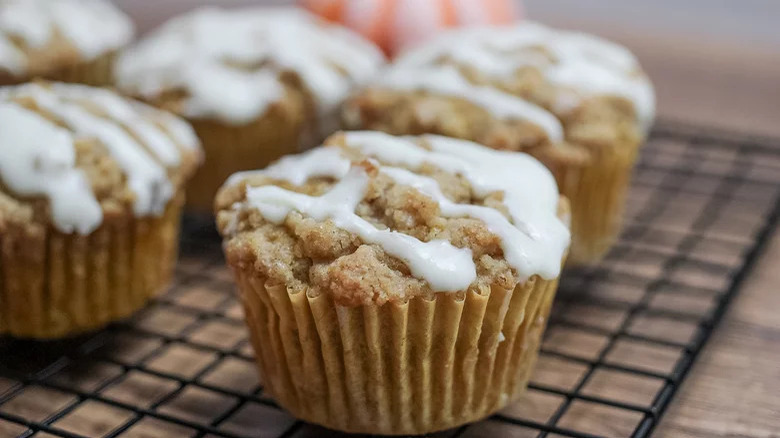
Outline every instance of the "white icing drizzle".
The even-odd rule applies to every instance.
[[[189,150],[199,150],[200,146],[200,141],[193,127],[182,119],[170,113],[163,111],[158,111],[154,108],[140,102],[132,101],[131,104],[137,111],[144,113],[154,113],[158,123],[162,126],[166,133],[170,135],[177,144]]]
[[[180,155],[175,141],[151,122],[143,117],[136,107],[129,101],[110,91],[79,85],[52,84],[52,90],[59,96],[84,104],[94,106],[110,118],[121,123],[134,135],[166,166],[177,166],[180,162]],[[131,140],[128,136],[120,141],[125,142]]]
[[[25,54],[15,46],[7,39],[0,37],[0,68],[5,70],[15,75],[19,75],[23,74],[25,68],[26,62]]]
[[[494,192],[504,192],[504,206],[508,209],[511,222],[497,211],[490,208],[450,203],[441,193],[435,180],[415,175],[407,171],[382,169],[399,183],[411,185],[438,202],[444,217],[472,217],[482,220],[491,232],[502,238],[505,259],[520,275],[526,278],[534,274],[553,279],[559,274],[561,259],[570,241],[569,230],[556,215],[559,196],[557,186],[552,175],[542,164],[526,154],[492,150],[467,141],[435,136],[422,137],[433,150],[428,150],[407,139],[388,136],[377,132],[351,132],[346,134],[348,146],[360,149],[363,153],[389,165],[400,165],[416,170],[427,162],[448,172],[461,175],[469,182],[477,196],[485,197]]]
[[[296,73],[316,99],[321,113],[329,112],[344,100],[352,88],[367,81],[384,61],[377,48],[344,29],[323,24],[306,12],[292,8],[260,8],[228,10],[207,7],[171,20],[136,46],[126,51],[118,62],[116,68],[120,89],[152,99],[168,89],[185,89],[188,94],[183,111],[184,115],[195,118],[215,117],[234,124],[246,123],[262,115],[270,105],[282,98],[285,91],[279,75],[290,70]]]
[[[0,66],[15,74],[23,74],[26,69],[27,60],[25,55],[12,44],[11,38],[19,38],[29,47],[37,49],[49,44],[56,35],[63,37],[87,60],[95,58],[107,52],[121,47],[129,42],[134,34],[134,27],[130,19],[108,1],[102,0],[1,0],[0,5]]]
[[[277,180],[286,181],[293,185],[302,186],[308,179],[319,177],[328,177],[340,179],[346,175],[351,166],[350,161],[344,158],[339,150],[334,148],[316,148],[301,154],[284,157],[263,170],[239,172],[231,176],[224,186],[232,186],[249,177],[261,175]]]
[[[550,82],[568,90],[560,95],[555,105],[556,111],[565,111],[579,104],[583,98],[598,95],[612,95],[625,98],[634,104],[640,124],[647,129],[651,123],[655,112],[655,99],[652,85],[642,73],[636,58],[625,48],[594,36],[551,29],[535,23],[526,22],[508,27],[470,28],[447,33],[432,42],[411,51],[400,57],[393,68],[398,76],[415,76],[419,89],[460,96],[469,91],[463,85],[454,91],[442,90],[442,85],[432,86],[437,70],[430,68],[448,58],[457,65],[473,68],[483,74],[500,80],[506,78],[522,67],[531,65],[538,68]],[[493,98],[485,102],[474,102],[488,109],[499,102],[500,98]],[[551,55],[552,59],[539,53],[537,49],[543,49]],[[495,93],[517,98],[496,88]],[[544,127],[536,118],[526,117],[529,121],[535,121]],[[381,85],[392,87],[393,81]]]
[[[453,291],[463,290],[476,279],[476,270],[470,249],[458,249],[447,241],[439,240],[423,242],[411,236],[394,231],[379,229],[374,225],[355,214],[355,209],[364,196],[370,178],[361,167],[354,167],[346,176],[327,193],[319,197],[313,197],[285,190],[275,186],[264,186],[247,189],[247,202],[268,220],[274,223],[282,223],[290,212],[297,211],[320,221],[330,219],[338,227],[359,236],[364,242],[379,245],[388,253],[405,262],[414,276],[426,280],[435,291]]]
[[[93,194],[89,183],[84,173],[75,167],[76,155],[73,137],[70,132],[53,124],[35,113],[13,103],[0,101],[0,180],[12,190],[24,196],[44,196],[49,200],[52,212],[53,223],[62,232],[88,234],[98,227],[103,217],[101,207]]]
[[[570,240],[569,230],[557,216],[558,190],[552,175],[538,162],[525,154],[494,151],[470,142],[426,135],[418,140],[391,136],[376,132],[350,132],[345,134],[347,148],[358,150],[364,156],[378,160],[378,169],[399,184],[411,186],[438,202],[443,217],[468,217],[480,220],[501,239],[505,259],[520,277],[527,278],[536,274],[548,279],[559,276],[561,260]],[[364,197],[369,178],[361,166],[353,166],[347,171],[350,161],[339,147],[323,147],[304,154],[289,157],[259,174],[301,185],[313,177],[326,175],[340,181],[322,196],[314,197],[290,191],[271,185],[247,188],[247,201],[233,207],[238,210],[245,208],[256,209],[271,223],[282,223],[290,212],[296,211],[320,221],[330,219],[338,227],[358,235],[363,241],[380,245],[390,254],[404,261],[415,276],[427,282],[435,292],[466,290],[476,278],[476,269],[470,250],[457,248],[444,241],[422,242],[410,236],[390,230],[382,230],[358,216],[354,210]],[[470,182],[476,195],[482,197],[501,191],[509,219],[496,209],[468,204],[456,204],[444,196],[436,180],[414,173],[426,163],[462,176]],[[236,184],[246,177],[246,172],[230,180],[227,184]],[[321,167],[314,166],[318,161],[325,164]]]
[[[193,134],[172,116],[148,106],[122,98],[106,90],[71,84],[52,84],[48,87],[34,83],[0,89],[0,100],[29,99],[40,109],[63,124],[67,130],[29,110],[18,108],[49,129],[37,129],[30,123],[3,133],[0,149],[20,149],[16,164],[23,167],[22,156],[35,157],[37,142],[31,142],[27,138],[36,138],[40,144],[63,142],[61,132],[69,133],[71,147],[74,139],[91,138],[98,140],[122,169],[135,196],[133,210],[137,216],[159,215],[163,213],[174,192],[174,187],[168,176],[168,170],[177,167],[181,161],[181,149],[199,148]],[[64,184],[57,193],[79,199],[94,197],[88,184]],[[35,186],[32,179],[51,177],[56,182],[57,175],[33,173],[16,175],[17,183],[10,188]],[[64,231],[75,230],[84,234],[94,229],[94,222],[80,215],[81,221],[76,225],[64,227]],[[60,212],[56,205],[60,198],[50,195],[55,223],[67,223],[74,216]],[[164,128],[171,126],[177,134],[167,134],[153,123],[158,117]],[[13,122],[2,120],[2,126],[14,126]],[[47,186],[54,183],[46,180],[38,183]],[[5,181],[6,169],[0,175]],[[18,181],[22,176],[29,180]],[[63,159],[60,163],[71,163]],[[81,206],[86,202],[75,202]],[[93,113],[88,108],[98,111]]]
[[[40,107],[61,120],[78,135],[96,138],[109,150],[127,176],[129,186],[136,196],[134,210],[137,215],[161,214],[173,194],[173,188],[165,170],[145,151],[143,147],[115,122],[95,116],[77,104],[63,102],[54,95],[40,88],[38,92],[34,92],[31,96]]]
[[[401,69],[392,69],[378,81],[378,85],[398,90],[423,90],[434,93],[459,97],[485,109],[498,118],[513,118],[530,121],[543,128],[551,141],[563,141],[563,129],[558,119],[552,114],[540,107],[520,98],[491,87],[472,84],[461,75],[456,68],[449,66],[426,66],[412,72]]]

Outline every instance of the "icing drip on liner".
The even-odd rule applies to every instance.
[[[25,195],[44,195],[51,201],[53,222],[62,232],[88,234],[102,223],[102,212],[94,214],[96,202],[90,185],[81,171],[75,168],[75,143],[80,139],[95,139],[104,147],[122,170],[134,195],[133,211],[138,216],[161,215],[174,193],[174,187],[168,176],[168,168],[176,168],[182,162],[179,147],[199,152],[199,143],[190,126],[173,116],[146,105],[122,98],[107,90],[71,84],[51,84],[47,87],[36,83],[24,85],[0,88],[0,100],[29,99],[42,111],[64,125],[67,129],[61,127],[32,110],[11,102],[2,103],[4,110],[0,115],[0,161],[0,178],[15,192]]]
[[[108,1],[100,0],[3,0],[0,4],[0,68],[4,68],[16,75],[23,75],[27,68],[27,56],[13,44],[12,38],[19,38],[29,47],[39,49],[53,42],[53,38],[62,37],[77,50],[84,59],[89,60],[127,44],[134,36],[134,27],[130,19]]]
[[[70,132],[53,124],[48,120],[16,104],[0,101],[0,178],[11,190],[24,196],[45,196],[50,202],[54,224],[61,232],[87,234],[97,229],[103,218],[101,207],[93,194],[89,183],[83,172],[75,167],[76,159],[74,140]]]
[[[492,97],[480,92],[453,67],[441,65],[442,60],[449,59],[457,65],[470,67],[483,74],[498,80],[509,79],[519,68],[530,66],[537,67],[550,82],[565,89],[554,104],[556,111],[565,111],[577,106],[584,98],[600,95],[623,97],[633,103],[640,123],[645,129],[649,128],[655,114],[655,98],[652,86],[643,74],[635,57],[625,48],[594,36],[555,30],[533,23],[525,23],[506,27],[472,28],[450,32],[401,56],[392,67],[389,77],[379,81],[380,86],[402,90],[415,89],[465,98],[490,111],[494,105],[504,106],[507,99],[521,98],[494,88]],[[516,117],[536,123],[545,129],[553,141],[561,126],[551,127],[548,117],[556,117],[549,112],[546,117],[535,112],[495,114],[504,118]],[[549,53],[551,58],[539,52],[540,48]],[[542,111],[547,111],[527,102]]]
[[[214,117],[233,124],[245,124],[262,115],[269,106],[283,98],[285,90],[279,76],[286,71],[295,72],[315,98],[320,113],[330,112],[344,100],[353,87],[368,80],[383,62],[383,57],[375,47],[344,29],[324,24],[303,11],[291,8],[261,8],[230,10],[209,8],[198,10],[171,20],[122,55],[116,66],[119,86],[127,92],[140,94],[148,99],[154,99],[167,90],[183,89],[189,94],[184,103],[183,115],[195,118]]]
[[[558,192],[552,175],[538,162],[524,154],[493,151],[470,142],[432,136],[421,137],[433,150],[428,150],[409,139],[373,132],[351,132],[345,134],[347,148],[357,149],[365,156],[377,159],[379,170],[399,184],[411,186],[438,202],[443,217],[468,217],[480,220],[501,239],[505,259],[519,276],[526,279],[536,274],[549,279],[559,276],[561,260],[570,240],[568,229],[557,217]],[[377,244],[390,254],[405,262],[415,276],[426,281],[434,291],[457,291],[467,289],[476,277],[476,268],[470,250],[457,248],[445,241],[422,242],[410,236],[390,230],[381,230],[358,216],[354,210],[364,196],[369,179],[361,166],[352,166],[349,159],[337,147],[322,147],[297,156],[289,157],[262,171],[239,174],[229,180],[227,185],[235,185],[254,173],[300,186],[312,177],[331,177],[340,181],[325,195],[314,197],[267,185],[246,188],[246,203],[234,205],[234,209],[255,209],[269,221],[281,224],[290,212],[296,211],[320,221],[331,219],[336,226],[359,236],[364,242]],[[412,172],[427,163],[462,176],[471,183],[476,195],[483,197],[500,190],[504,195],[504,204],[509,212],[509,219],[493,208],[466,204],[456,204],[446,198],[435,180]],[[392,167],[401,164],[413,170]],[[316,161],[324,163],[322,167],[315,166]]]

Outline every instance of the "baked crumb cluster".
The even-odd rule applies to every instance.
[[[631,53],[618,45],[590,36],[554,30],[532,23],[526,23],[515,26],[455,31],[400,57],[387,73],[349,101],[342,112],[345,123],[349,128],[374,129],[396,134],[434,133],[472,140],[499,149],[529,152],[541,158],[549,156],[576,162],[585,160],[595,151],[640,143],[653,116],[654,100],[652,87]]]
[[[482,294],[492,286],[511,289],[534,275],[556,276],[569,238],[568,231],[559,218],[557,189],[549,173],[531,158],[515,170],[532,174],[529,180],[518,175],[517,184],[533,181],[526,191],[538,190],[551,199],[524,207],[541,211],[538,217],[548,221],[545,229],[533,229],[544,235],[545,245],[551,247],[549,254],[527,254],[528,259],[548,258],[541,264],[554,265],[550,272],[519,270],[508,262],[504,252],[508,242],[492,231],[484,221],[466,214],[443,214],[443,205],[448,204],[488,207],[510,225],[513,221],[502,191],[483,192],[475,188],[469,176],[451,170],[452,163],[459,165],[461,158],[449,156],[443,150],[431,151],[431,142],[435,140],[442,144],[452,141],[436,137],[397,138],[377,133],[347,133],[334,135],[324,146],[306,154],[285,158],[264,171],[239,174],[232,178],[217,198],[218,227],[226,239],[225,249],[232,266],[257,270],[270,284],[285,284],[291,292],[328,293],[341,303],[348,305],[402,301],[419,296],[430,297],[441,289],[412,272],[419,261],[403,261],[402,250],[393,255],[392,245],[367,242],[356,233],[347,231],[334,214],[319,217],[299,211],[334,191],[357,172],[367,175],[366,184],[353,212],[376,230],[386,230],[420,242],[432,243],[442,241],[452,246],[447,254],[458,257],[457,251],[468,250],[469,263],[474,265],[453,273],[463,275],[470,268],[476,273],[461,289],[447,290],[463,294],[468,289]],[[270,195],[279,188],[283,205],[286,191],[311,196],[302,207],[280,214],[273,213],[276,201],[256,203],[260,196],[252,193],[259,188],[266,189],[263,195]],[[426,157],[415,163],[381,152],[399,141],[420,149]],[[446,201],[437,200],[417,185],[417,175],[436,183]],[[517,228],[538,226],[533,221],[523,224],[513,223]],[[399,180],[397,174],[406,175],[412,173],[410,180]],[[490,154],[501,154],[470,143]],[[532,241],[527,248],[534,250]]]
[[[3,89],[0,93],[0,200],[0,232],[10,227],[36,228],[53,226],[61,231],[86,234],[110,218],[123,215],[150,216],[162,214],[167,204],[194,171],[202,158],[198,141],[188,124],[170,114],[119,96],[111,91],[71,84],[37,82]]]
[[[131,41],[134,35],[134,26],[128,17],[108,0],[2,0],[0,4],[0,79],[7,83],[16,78],[44,76],[59,68],[91,60],[120,48]]]

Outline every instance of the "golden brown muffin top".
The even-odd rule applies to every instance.
[[[119,48],[130,42],[134,34],[134,27],[129,18],[109,1],[101,0],[0,0],[0,75],[14,78],[31,77],[43,75],[62,67],[93,59]]]
[[[52,226],[62,232],[88,234],[110,218],[134,215],[140,217],[160,215],[196,168],[202,157],[197,138],[189,125],[173,115],[121,96],[107,90],[79,85],[41,82],[0,89],[0,219],[0,232],[12,226]]]
[[[116,64],[118,87],[125,93],[137,96],[192,119],[218,120],[231,125],[243,125],[259,118],[273,105],[281,101],[292,89],[305,93],[319,113],[327,113],[337,108],[353,88],[371,78],[384,61],[383,55],[374,45],[345,29],[322,21],[302,10],[291,8],[256,7],[244,9],[203,8],[174,18],[124,52]]]
[[[564,221],[559,218],[560,199],[554,179],[547,169],[527,154],[496,151],[470,142],[435,136],[399,137],[368,131],[336,134],[324,146],[300,155],[286,157],[262,171],[237,174],[230,179],[217,197],[218,227],[225,238],[225,250],[231,265],[240,270],[254,270],[271,284],[284,284],[291,292],[327,293],[344,305],[376,304],[447,292],[484,291],[493,286],[510,289],[536,275],[549,279],[557,277],[570,237]]]
[[[399,134],[437,133],[478,141],[494,148],[556,154],[576,159],[591,150],[638,143],[653,119],[654,107],[653,89],[632,54],[624,48],[593,36],[553,30],[531,22],[508,27],[474,28],[451,32],[400,57],[385,74],[348,102],[343,112],[345,123],[352,128],[371,128]]]

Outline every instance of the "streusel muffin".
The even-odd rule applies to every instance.
[[[599,260],[613,244],[619,233],[626,189],[639,147],[643,143],[654,116],[654,91],[633,55],[625,48],[593,36],[550,29],[534,23],[523,23],[509,27],[467,29],[451,33],[400,57],[390,71],[346,104],[343,114],[347,128],[380,130],[396,134],[434,133],[476,141],[497,149],[525,151],[542,160],[554,173],[562,193],[571,200],[573,241],[569,262],[585,263]]]
[[[142,306],[169,281],[176,258],[180,212],[183,202],[183,185],[194,171],[201,156],[196,135],[185,122],[169,114],[103,89],[60,83],[32,83],[0,89],[0,334],[41,339],[64,337],[95,329],[130,314]]]
[[[325,23],[301,10],[290,8],[261,8],[225,10],[207,7],[173,19],[123,53],[116,66],[118,86],[121,91],[183,116],[191,121],[204,146],[207,160],[188,189],[188,207],[212,213],[215,193],[228,176],[237,171],[262,167],[280,156],[313,146],[336,129],[333,125],[338,121],[338,107],[354,87],[370,78],[383,62],[382,54],[370,43],[342,28]]]
[[[325,146],[281,160],[262,171],[238,174],[230,179],[217,198],[219,228],[225,239],[225,252],[241,291],[251,338],[266,388],[283,407],[302,419],[342,431],[377,434],[420,434],[450,428],[488,416],[517,398],[525,388],[556,289],[558,275],[569,241],[566,203],[560,199],[554,178],[544,166],[526,154],[496,151],[466,141],[434,136],[403,138],[376,132],[354,132],[332,136]]]
[[[39,77],[60,81],[80,83],[99,86],[112,84],[113,61],[117,50],[129,43],[134,35],[134,26],[128,17],[108,0],[0,0],[0,85],[18,84]]]

